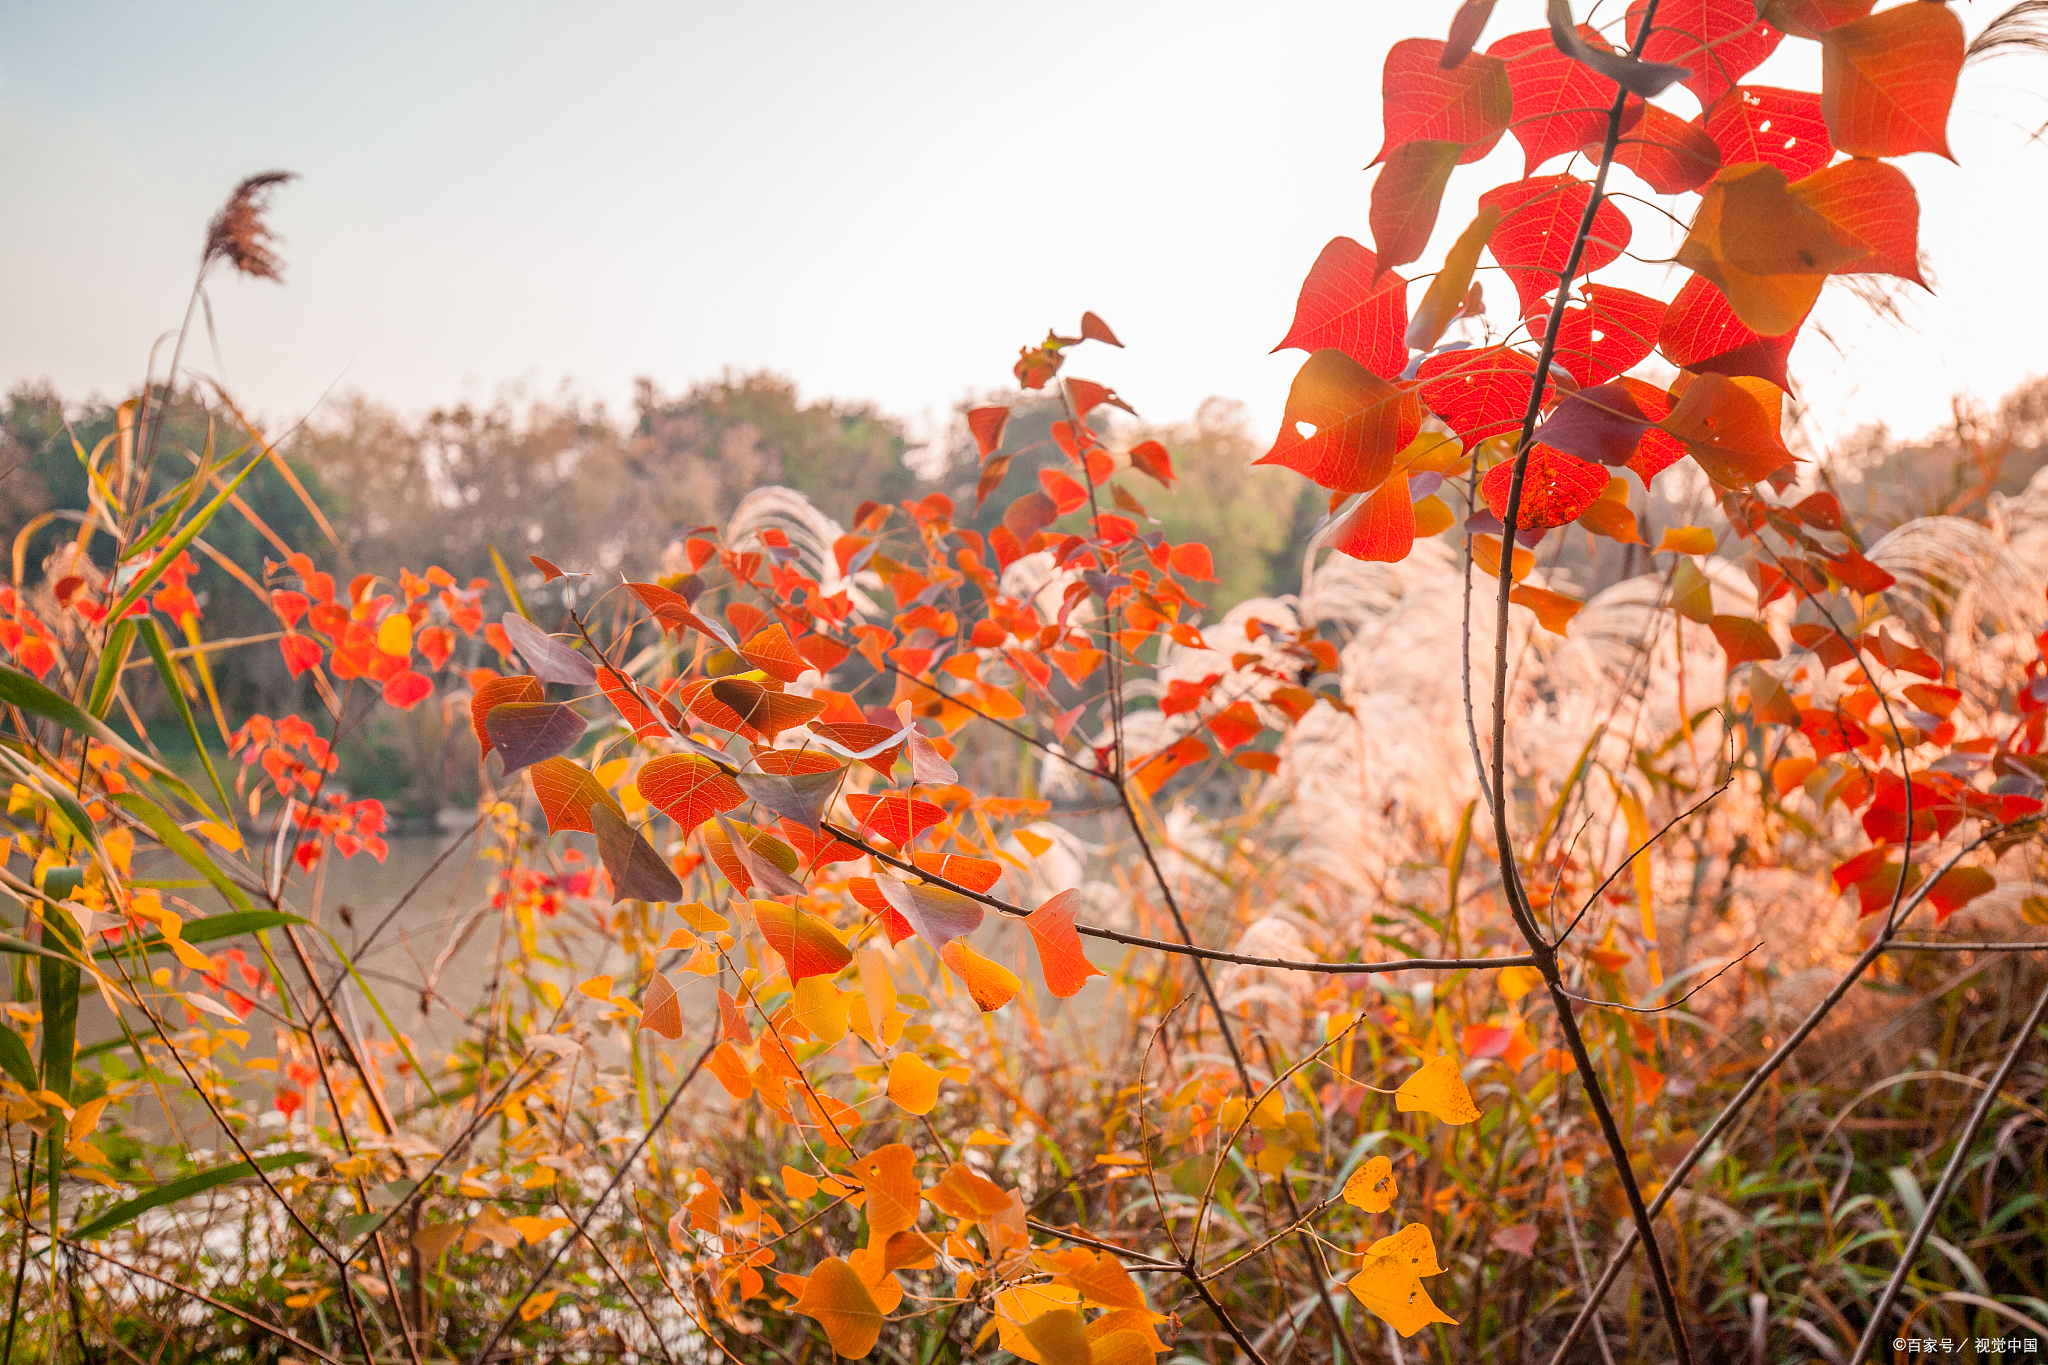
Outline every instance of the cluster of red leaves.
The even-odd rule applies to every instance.
[[[380,581],[375,575],[359,575],[349,583],[345,599],[338,597],[334,577],[316,569],[310,556],[296,552],[282,565],[266,561],[267,580],[289,571],[300,583],[299,589],[272,589],[270,603],[283,628],[279,646],[293,677],[325,667],[337,681],[364,679],[381,687],[383,700],[401,710],[410,710],[434,692],[431,674],[445,668],[455,649],[457,628],[468,637],[482,624],[481,595],[487,581],[478,578],[462,590],[445,570],[434,566],[422,577],[401,569],[398,595],[377,591]],[[411,665],[416,652],[429,670],[423,673]]]
[[[50,629],[27,606],[12,586],[0,585],[0,612],[5,612],[6,618],[0,620],[0,645],[19,666],[39,679],[45,678],[56,665],[57,656]]]

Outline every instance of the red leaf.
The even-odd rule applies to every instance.
[[[1396,146],[1375,182],[1370,201],[1369,220],[1378,254],[1380,272],[1415,260],[1423,254],[1433,230],[1450,173],[1457,163],[1460,144],[1448,141],[1412,141]]]
[[[324,656],[320,644],[310,637],[288,629],[280,638],[279,646],[292,677],[296,678],[308,669],[318,667]],[[40,637],[31,637],[23,646],[24,651],[31,644],[40,642]],[[38,676],[47,671],[48,665],[37,671]],[[29,660],[24,656],[21,661],[27,666]]]
[[[892,737],[903,734],[899,729],[863,722],[835,722],[813,721],[809,728],[827,739],[831,740],[856,753],[863,752]],[[861,761],[886,777],[891,773],[902,751],[902,743]]]
[[[1010,416],[1010,408],[1003,406],[986,406],[970,410],[967,419],[970,431],[976,442],[980,456],[985,459],[1001,447],[1005,428]]]
[[[1091,976],[1108,975],[1086,959],[1075,925],[1075,918],[1080,906],[1078,892],[1068,890],[1058,893],[1035,910],[1026,918],[1047,987],[1055,997],[1068,998],[1076,994]]]
[[[799,982],[811,976],[834,974],[852,961],[852,955],[829,924],[815,915],[771,901],[754,899],[751,905],[764,939],[782,960],[792,982]]]
[[[1040,468],[1038,478],[1048,497],[1052,500],[1056,513],[1062,515],[1076,511],[1088,502],[1088,491],[1083,485],[1059,469],[1053,468]]]
[[[1519,431],[1526,415],[1535,368],[1532,358],[1501,345],[1465,351],[1440,353],[1425,360],[1419,368],[1420,395],[1429,408],[1457,433],[1468,448],[1493,436]]]
[[[1409,39],[1394,44],[1384,60],[1382,86],[1384,141],[1372,164],[1380,164],[1405,143],[1422,140],[1458,143],[1463,150],[1455,159],[1458,165],[1477,161],[1490,152],[1508,126],[1513,106],[1506,64],[1498,56],[1471,57],[1447,70],[1442,66],[1447,44],[1430,39]]]
[[[937,804],[901,795],[893,794],[880,796],[855,793],[846,798],[862,832],[870,832],[893,844],[905,845],[925,830],[943,822],[946,812]]]
[[[1790,190],[1822,216],[1845,239],[1869,253],[1835,269],[1835,273],[1888,273],[1925,286],[1918,263],[1919,204],[1911,182],[1897,167],[1874,160],[1854,159],[1824,169],[1792,185]]]
[[[538,555],[529,555],[530,562],[543,573],[544,582],[551,582],[555,579],[566,576],[564,572],[550,560]]]
[[[1615,162],[1630,169],[1660,194],[1674,194],[1691,191],[1710,180],[1722,163],[1720,149],[1704,130],[1659,107],[1633,99],[1625,116],[1624,131],[1616,146]],[[1597,161],[1603,142],[1597,141],[1582,149],[1589,158]]]
[[[1015,500],[1003,513],[1003,526],[1021,543],[1029,542],[1033,536],[1057,519],[1060,513],[1054,499],[1041,490],[1032,490]]]
[[[1603,383],[1627,371],[1653,351],[1667,312],[1665,304],[1654,298],[1608,285],[1589,283],[1580,289],[1586,306],[1567,306],[1558,327],[1553,359],[1584,387]]]
[[[1717,287],[1696,274],[1686,281],[1667,309],[1659,333],[1659,349],[1673,365],[1696,372],[1764,378],[1782,388],[1788,387],[1787,359],[1798,330],[1764,339],[1742,324]]]
[[[1169,561],[1174,571],[1185,577],[1202,582],[1216,582],[1210,547],[1198,542],[1188,542],[1171,548]]]
[[[1829,29],[1822,37],[1822,108],[1834,146],[1853,156],[1890,157],[1926,150],[1951,158],[1945,129],[1965,51],[1964,28],[1959,18],[1943,4],[1915,3],[1900,5]]]
[[[310,608],[309,599],[303,593],[287,590],[278,590],[270,593],[270,602],[283,627],[289,632]]]
[[[1133,467],[1148,475],[1166,487],[1171,488],[1176,478],[1173,468],[1170,454],[1165,446],[1156,440],[1147,440],[1132,448],[1128,453]]]
[[[544,700],[544,687],[531,675],[514,675],[490,679],[475,689],[470,708],[473,728],[480,747],[480,754],[487,754],[493,746],[486,727],[486,717],[491,709],[504,703],[536,703]]]
[[[1781,168],[1790,180],[1804,178],[1828,163],[1834,153],[1817,93],[1766,86],[1743,86],[1730,91],[1696,121],[1719,148],[1722,162],[1729,166],[1757,160]]]
[[[1769,632],[1760,622],[1747,618],[1728,615],[1715,615],[1710,622],[1710,629],[1726,654],[1727,669],[1731,671],[1741,663],[1775,660],[1781,657],[1779,648]]]
[[[1407,325],[1406,282],[1395,272],[1379,273],[1376,254],[1348,237],[1336,237],[1325,246],[1302,284],[1290,330],[1274,350],[1293,348],[1313,352],[1332,347],[1373,373],[1388,377],[1399,375],[1407,364],[1408,351],[1404,338]]]
[[[1626,465],[1633,456],[1640,439],[1655,419],[1642,412],[1627,384],[1612,382],[1579,390],[1559,404],[1535,431],[1537,440],[1574,457],[1612,466]]]
[[[506,771],[510,772],[568,751],[580,741],[587,727],[584,718],[566,703],[530,702],[500,702],[483,717],[491,745],[499,752]]]
[[[710,760],[694,755],[666,755],[649,760],[638,771],[635,784],[642,797],[676,822],[680,836],[685,838],[704,822],[741,805],[747,798],[734,780]]]
[[[409,710],[433,693],[433,683],[429,678],[413,670],[407,669],[396,674],[384,684],[382,695],[386,703],[400,710]]]
[[[1618,87],[1557,48],[1547,28],[1509,35],[1493,43],[1487,53],[1506,59],[1513,98],[1514,121],[1510,130],[1525,152],[1525,176],[1555,156],[1576,151],[1591,141],[1604,139],[1606,116]],[[1590,44],[1606,45],[1596,30],[1582,25],[1577,32]]]
[[[1336,491],[1368,491],[1383,482],[1392,470],[1395,455],[1413,440],[1421,425],[1421,402],[1413,388],[1390,383],[1337,349],[1317,350],[1299,371],[1290,390],[1280,430],[1271,449],[1254,463],[1280,465],[1296,470],[1320,486]]]
[[[916,853],[912,857],[913,864],[953,885],[977,892],[987,892],[1001,878],[1002,866],[991,860],[953,854]]]
[[[1652,32],[1640,53],[1646,61],[1673,63],[1689,67],[1692,73],[1683,83],[1698,97],[1703,108],[1711,108],[1729,88],[1772,53],[1784,35],[1758,21],[1756,0],[1660,0]],[[1626,35],[1633,45],[1641,30],[1646,0],[1634,0],[1627,12]]]
[[[1479,199],[1480,206],[1497,205],[1503,217],[1487,245],[1516,288],[1524,317],[1555,288],[1591,194],[1591,183],[1566,175],[1531,178],[1488,191]],[[1630,241],[1631,229],[1626,215],[1610,200],[1603,200],[1594,217],[1593,229],[1579,261],[1580,277],[1615,261]]]
[[[1935,907],[1938,925],[1969,902],[1995,889],[1996,883],[1990,872],[1979,866],[1962,866],[1953,868],[1941,875],[1927,893],[1927,899]]]
[[[1107,323],[1090,310],[1083,314],[1080,325],[1080,332],[1083,339],[1099,341],[1121,349],[1122,345]]]
[[[1414,508],[1406,478],[1389,478],[1376,490],[1364,498],[1330,530],[1327,543],[1344,554],[1363,561],[1397,562],[1407,558],[1417,534]]]
[[[1225,751],[1234,749],[1258,736],[1265,729],[1249,701],[1240,700],[1232,703],[1208,719],[1205,725]]]
[[[1539,444],[1531,448],[1514,529],[1550,528],[1570,523],[1592,506],[1606,489],[1610,475],[1603,467]],[[1496,465],[1481,481],[1481,492],[1495,516],[1505,521],[1515,462],[1511,460]]]

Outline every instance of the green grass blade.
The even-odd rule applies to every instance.
[[[281,911],[258,910],[245,913],[228,913],[190,920],[182,925],[179,936],[185,942],[194,944],[259,932],[278,927],[310,924],[305,918]],[[110,959],[130,950],[146,953],[169,950],[169,943],[159,935],[151,935],[128,944],[102,949],[94,955],[99,958]]]
[[[129,618],[116,621],[110,629],[99,659],[97,671],[85,708],[92,716],[104,718],[110,706],[123,669],[132,650],[136,629],[136,620]]]
[[[130,585],[109,615],[118,621],[155,584],[170,565],[225,506],[238,488],[260,464],[263,453],[259,450],[230,481],[171,538]]]
[[[161,624],[152,616],[143,623],[141,633],[165,688],[219,798],[223,812],[232,812],[234,805],[214,764],[181,684],[181,678],[175,662],[171,657]]]
[[[228,878],[211,856],[158,805],[139,792],[131,791],[114,798],[121,805],[146,823],[160,842],[189,867],[203,877],[239,912],[257,914],[255,907],[241,887]]]
[[[102,1236],[152,1209],[178,1202],[232,1181],[252,1177],[260,1171],[268,1173],[317,1159],[316,1153],[286,1152],[218,1167],[158,1186],[146,1193],[114,1205],[87,1224],[72,1231],[72,1238],[82,1240]]]

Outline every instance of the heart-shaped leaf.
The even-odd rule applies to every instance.
[[[569,646],[549,635],[518,612],[506,612],[501,619],[502,626],[515,649],[540,681],[586,687],[596,682],[597,673],[592,662]]]
[[[623,815],[604,802],[592,805],[590,815],[600,858],[614,885],[613,903],[628,899],[665,903],[680,901],[684,887],[671,867]]]
[[[533,702],[500,702],[486,713],[484,727],[492,746],[500,753],[507,774],[570,750],[587,730],[584,718],[567,703]]]

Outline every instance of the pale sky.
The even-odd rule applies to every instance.
[[[0,385],[46,376],[71,396],[131,389],[154,339],[179,322],[206,219],[241,175],[277,166],[304,176],[275,197],[287,285],[218,277],[210,287],[228,381],[272,421],[297,417],[330,390],[357,389],[413,414],[520,383],[604,398],[622,413],[635,375],[673,391],[727,369],[781,371],[809,395],[869,400],[913,420],[941,416],[963,395],[1003,384],[1017,346],[1094,308],[1130,348],[1086,357],[1072,372],[1116,385],[1148,418],[1180,419],[1210,394],[1240,398],[1270,427],[1301,356],[1266,352],[1285,331],[1302,274],[1333,234],[1365,240],[1382,57],[1401,36],[1443,36],[1453,0],[1238,4],[743,3],[233,4],[14,1],[0,18]],[[1909,330],[1873,322],[1868,307],[1831,288],[1793,357],[1795,379],[1825,430],[1881,421],[1912,435],[1945,421],[1953,392],[1993,399],[2048,363],[2036,332],[2048,302],[2039,244],[2048,215],[2048,147],[2028,137],[2048,116],[2048,61],[2012,56],[1967,69],[1950,129],[1960,164],[1909,156],[1939,296],[1908,301]],[[1507,139],[1490,159],[1458,170],[1424,269],[1432,268],[1483,190],[1520,175],[1520,151]],[[1815,45],[1789,40],[1750,83],[1815,85]],[[1503,0],[1481,44],[1543,22],[1538,0]],[[1669,250],[1654,213],[1634,206],[1639,252]],[[2003,5],[1959,5],[1972,33]],[[1512,293],[1495,277],[1488,292],[1499,314]],[[1677,89],[1664,102],[1690,118],[1691,97]],[[212,369],[203,337],[188,357]]]

